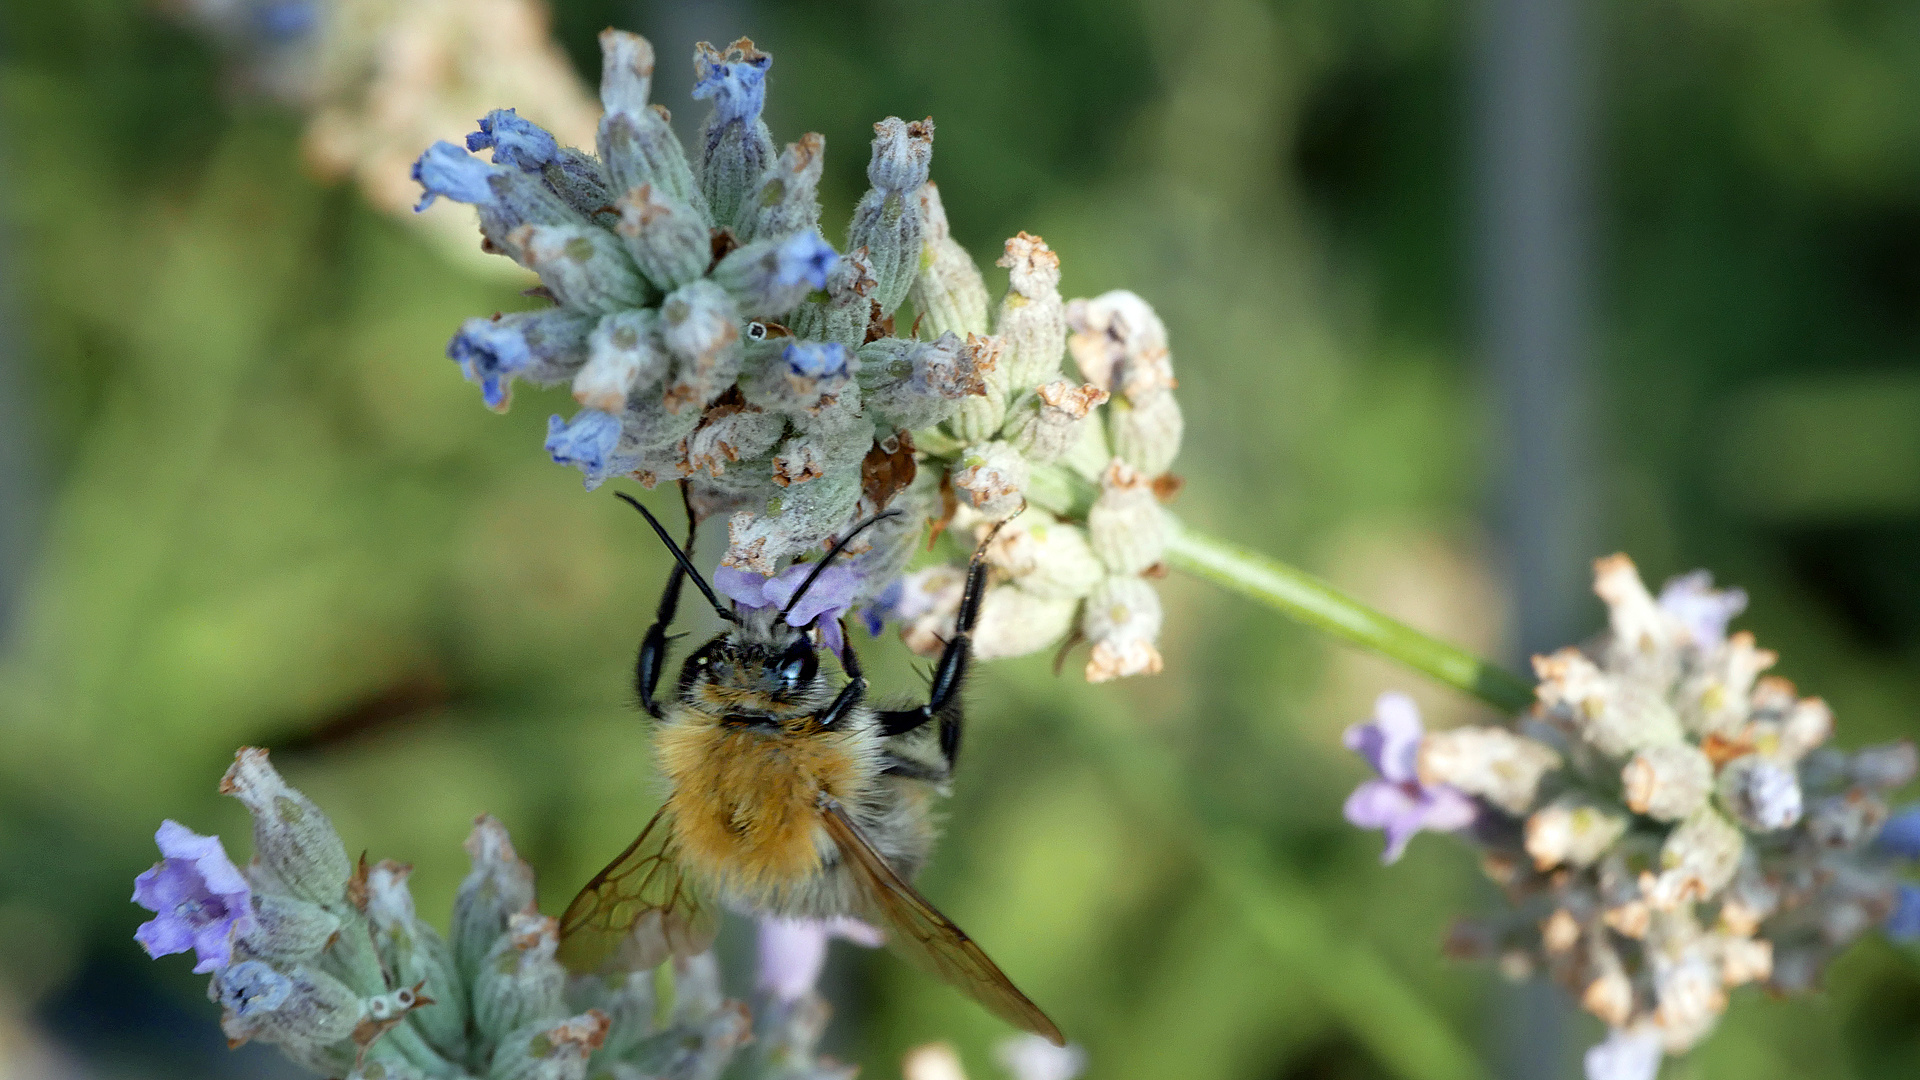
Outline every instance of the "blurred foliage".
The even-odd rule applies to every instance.
[[[406,228],[301,172],[297,117],[225,95],[218,57],[132,0],[5,1],[0,108],[13,363],[31,393],[40,539],[0,672],[0,982],[113,1076],[204,1076],[226,1067],[198,979],[137,957],[126,896],[165,815],[244,844],[242,812],[211,790],[236,745],[263,744],[356,845],[411,862],[422,911],[446,910],[472,816],[498,814],[543,874],[550,906],[629,839],[656,799],[626,671],[667,564],[629,514],[539,453],[551,393],[494,417],[441,354],[461,317],[526,304],[509,286],[463,276]],[[1470,342],[1469,11],[1433,3],[812,0],[732,6],[775,59],[769,117],[777,138],[825,133],[830,236],[858,195],[870,123],[891,113],[939,120],[935,170],[958,236],[988,265],[1002,237],[1025,227],[1061,252],[1068,296],[1127,286],[1150,298],[1170,325],[1190,424],[1181,511],[1198,526],[1317,569],[1418,626],[1499,653],[1500,558],[1481,525],[1489,409]],[[1754,595],[1748,626],[1785,657],[1781,671],[1834,704],[1848,744],[1914,734],[1920,671],[1920,109],[1920,8],[1890,0],[1637,0],[1595,7],[1602,139],[1599,330],[1604,548],[1631,550],[1652,579],[1703,564]],[[1336,649],[1232,597],[1172,581],[1164,677],[1098,687],[1051,675],[1044,657],[987,666],[970,687],[972,729],[943,849],[922,883],[1091,1053],[1099,1077],[1432,1078],[1477,1076],[1488,974],[1445,962],[1437,946],[1450,915],[1478,904],[1474,866],[1446,841],[1423,840],[1389,873],[1338,810],[1361,768],[1337,743],[1377,690],[1415,680]],[[1855,950],[1812,1003],[1739,997],[1721,1034],[1673,1073],[1696,1078],[1897,1077],[1920,1072],[1920,966],[1875,942]],[[999,1027],[976,1009],[883,956],[839,957],[830,978],[844,1052],[883,1078],[909,1044],[951,1037],[981,1075]],[[599,27],[671,22],[645,3],[559,2],[554,27],[584,71]],[[919,678],[897,642],[867,645],[875,684],[906,696]],[[1458,723],[1474,706],[1427,689],[1431,719]],[[660,97],[684,110],[687,77],[663,60]]]

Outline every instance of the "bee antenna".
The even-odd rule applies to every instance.
[[[722,620],[738,624],[740,618],[729,608],[722,605],[712,588],[693,565],[687,555],[672,539],[654,515],[635,499],[623,492],[616,492],[615,496],[633,507],[644,517],[675,558],[681,568],[692,580]]]
[[[861,522],[845,536],[836,541],[825,557],[821,558],[780,612],[783,620],[821,575],[834,558],[864,530],[882,520],[900,516],[902,512],[897,509],[890,509],[874,515]]]

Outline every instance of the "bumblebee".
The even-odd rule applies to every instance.
[[[653,624],[644,637],[634,671],[639,706],[654,720],[654,751],[669,797],[635,841],[582,889],[562,916],[560,959],[575,972],[641,969],[706,950],[716,933],[719,907],[745,914],[817,919],[852,914],[884,927],[894,952],[956,987],[1008,1022],[1064,1046],[1060,1031],[967,936],[909,884],[926,863],[936,836],[931,806],[951,778],[962,734],[961,691],[985,585],[984,543],[971,560],[955,629],[934,670],[927,702],[905,709],[875,709],[849,638],[835,659],[846,679],[836,689],[822,672],[811,625],[792,628],[785,616],[851,540],[886,514],[866,519],[820,559],[783,608],[741,608],[723,603],[691,564],[692,530],[683,549],[638,501],[619,495],[643,515],[675,559]],[[682,586],[689,578],[728,627],[685,659],[670,701],[656,697]]]

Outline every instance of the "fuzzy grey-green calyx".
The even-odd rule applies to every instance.
[[[705,201],[684,151],[660,106],[647,103],[654,69],[653,47],[639,35],[609,29],[600,35],[603,58],[601,97],[605,113],[598,131],[598,150],[612,191],[620,193],[645,184],[653,185],[666,195],[693,208],[702,217],[712,222]]]
[[[256,853],[264,867],[295,896],[334,911],[343,904],[352,866],[345,848],[324,813],[302,794],[287,784],[270,764],[265,750],[243,748],[221,782],[221,792],[238,798],[253,816]]]
[[[763,238],[783,236],[819,227],[820,210],[817,191],[823,165],[824,136],[810,131],[785,147],[778,159],[760,179],[750,201],[736,216],[735,230],[737,238],[743,243]]]
[[[855,209],[849,229],[848,248],[867,248],[876,287],[873,297],[880,317],[890,316],[905,298],[920,268],[924,222],[919,192],[926,181],[931,159],[934,128],[931,118],[909,124],[895,117],[876,124],[868,175],[872,186]]]
[[[616,202],[620,217],[615,229],[641,273],[659,290],[667,293],[702,277],[711,259],[712,246],[706,221],[688,205],[657,190],[652,184],[641,184],[623,193]]]
[[[968,252],[954,239],[936,183],[927,182],[919,192],[923,223],[923,243],[919,269],[908,295],[918,313],[920,334],[932,337],[951,332],[963,335],[989,333],[989,295],[979,270]]]

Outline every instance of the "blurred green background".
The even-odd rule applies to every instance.
[[[162,816],[245,843],[243,812],[212,790],[235,746],[256,743],[332,814],[352,849],[411,862],[422,913],[444,920],[474,814],[496,813],[540,872],[550,910],[632,835],[656,801],[626,672],[668,564],[630,512],[544,459],[539,443],[565,392],[524,392],[509,416],[488,413],[441,352],[459,319],[527,302],[302,163],[300,112],[235,92],[222,50],[135,0],[4,1],[0,44],[1,384],[7,638],[0,666],[0,1077],[294,1076],[265,1050],[228,1055],[188,963],[146,961],[129,936],[145,915],[125,902]],[[1200,526],[1322,573],[1424,629],[1511,660],[1515,559],[1500,515],[1503,389],[1477,343],[1473,86],[1478,7],[1424,0],[1010,0],[669,4],[564,0],[552,28],[580,72],[597,72],[594,33],[612,22],[649,33],[669,59],[703,36],[749,34],[775,55],[768,117],[777,139],[825,133],[829,237],[861,193],[869,124],[887,114],[938,119],[935,172],[957,235],[988,269],[1003,237],[1027,228],[1060,252],[1069,297],[1128,286],[1155,303],[1170,327],[1189,427],[1178,510]],[[1779,671],[1834,704],[1846,745],[1920,733],[1920,6],[1894,0],[1624,0],[1588,10],[1591,360],[1577,396],[1591,435],[1575,485],[1594,510],[1563,579],[1581,588],[1588,556],[1626,549],[1652,581],[1702,565],[1753,595],[1746,626],[1784,656]],[[981,669],[944,847],[921,883],[1092,1054],[1093,1076],[1450,1080],[1512,1072],[1511,993],[1438,953],[1450,918],[1493,902],[1464,848],[1425,837],[1390,871],[1339,811],[1363,767],[1337,741],[1382,688],[1414,690],[1438,725],[1476,717],[1475,705],[1192,581],[1168,580],[1165,675],[1090,688],[1038,656]],[[1793,1003],[1740,992],[1718,1036],[1663,1076],[1751,1080],[1920,1076],[1920,965],[1873,937],[1834,967],[1825,993]],[[847,953],[829,971],[837,1053],[887,1078],[908,1046],[950,1038],[979,1077],[1002,1027],[886,956]],[[877,685],[907,693],[917,678],[891,635],[866,647]],[[1564,1075],[1600,1025],[1567,1017],[1541,1077]],[[689,74],[663,58],[657,97],[690,117]],[[1571,635],[1601,622],[1589,599]]]

